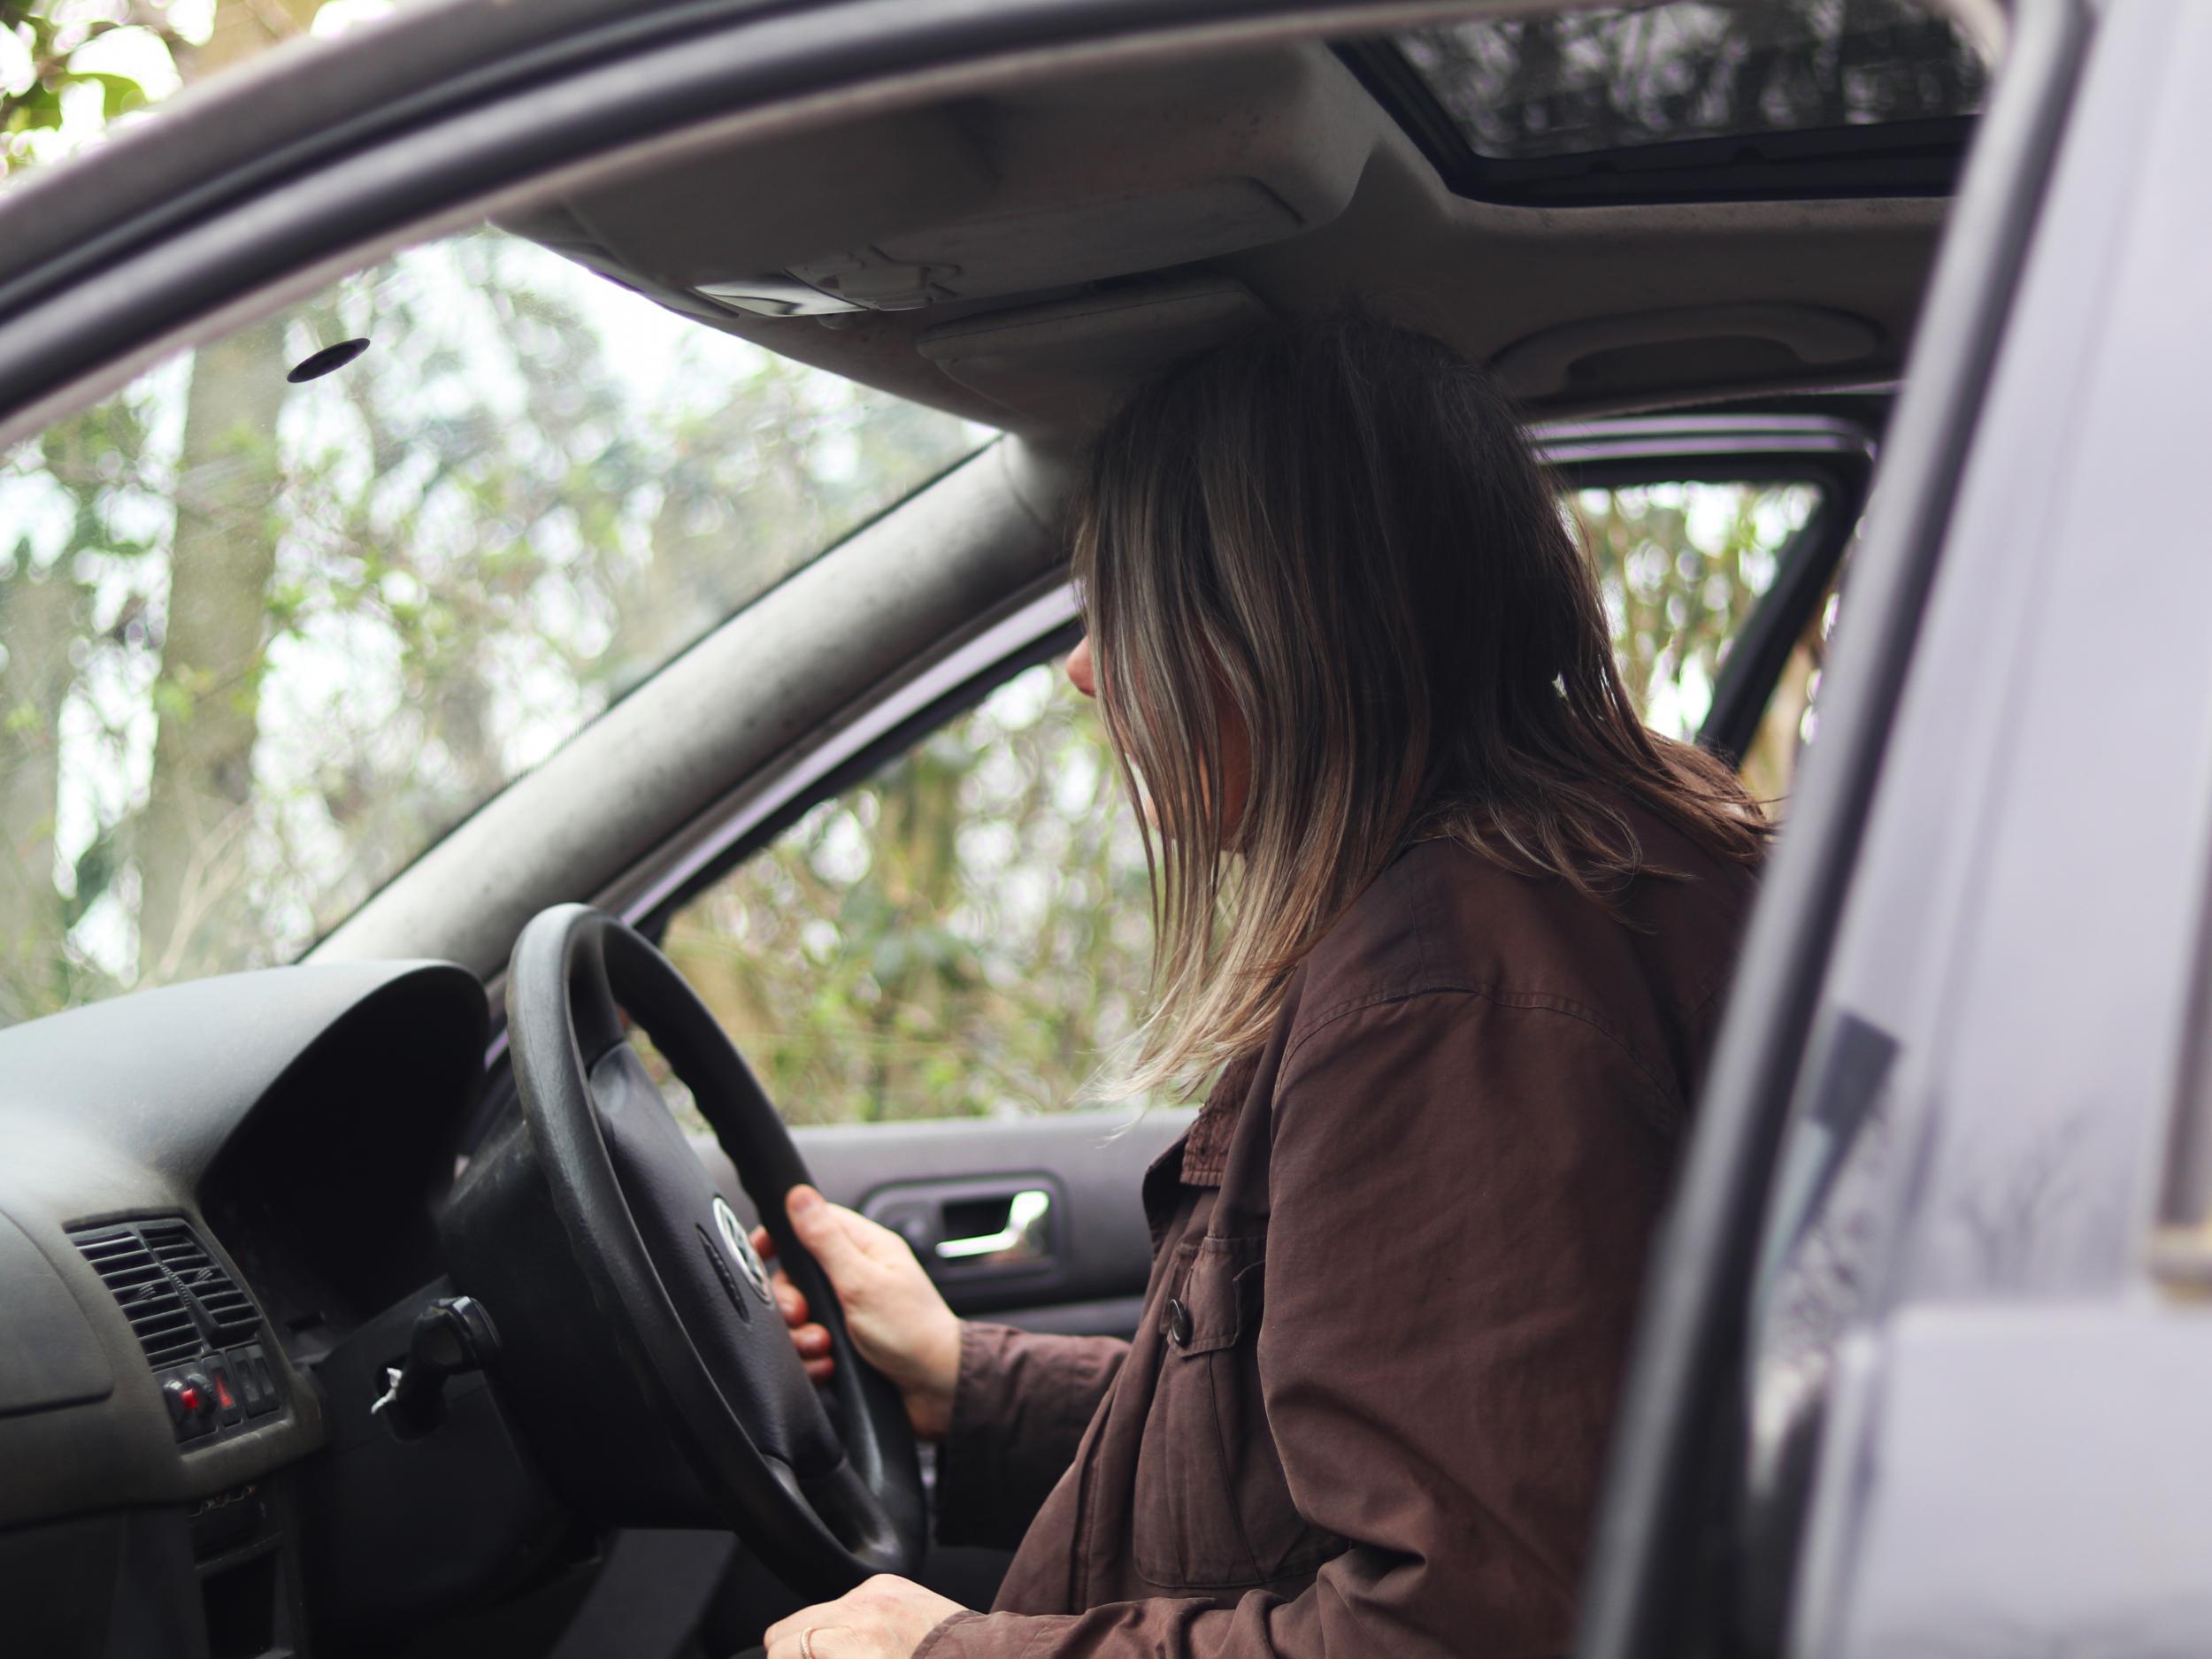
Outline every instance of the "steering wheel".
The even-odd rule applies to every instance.
[[[733,1045],[675,966],[642,936],[604,911],[571,903],[541,912],[519,934],[507,981],[508,1029],[524,1133],[573,1263],[588,1290],[592,1323],[603,1332],[712,1510],[795,1590],[835,1594],[874,1572],[913,1573],[926,1544],[925,1506],[911,1430],[897,1390],[855,1352],[837,1297],[785,1219],[785,1194],[810,1175],[780,1117]],[[624,1014],[647,1033],[691,1091],[774,1240],[779,1259],[830,1335],[835,1373],[826,1391],[807,1379],[744,1226],[707,1175],[625,1033]]]

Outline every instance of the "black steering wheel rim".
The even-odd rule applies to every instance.
[[[518,936],[507,983],[510,1047],[524,1125],[545,1171],[553,1206],[601,1321],[715,1510],[795,1590],[834,1595],[875,1572],[913,1573],[926,1545],[926,1511],[912,1433],[895,1387],[858,1357],[827,1279],[787,1225],[784,1195],[810,1178],[801,1154],[742,1057],[678,970],[649,941],[608,913],[574,903],[543,911]],[[625,1035],[624,1014],[645,1031],[690,1089],[776,1244],[778,1258],[830,1334],[834,1367],[830,1410],[807,1379],[741,1228],[690,1150]]]

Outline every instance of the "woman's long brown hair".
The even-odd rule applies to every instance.
[[[1616,670],[1594,575],[1511,407],[1487,375],[1433,339],[1355,311],[1319,322],[1271,325],[1167,374],[1136,395],[1095,441],[1072,516],[1073,559],[1100,678],[1100,703],[1132,798],[1145,805],[1156,932],[1153,1006],[1123,1087],[1182,1090],[1262,1040],[1291,972],[1339,915],[1410,839],[1447,836],[1513,870],[1560,879],[1609,907],[1648,865],[1622,803],[1633,800],[1723,858],[1755,861],[1767,825],[1724,764],[1645,728]],[[1221,824],[1225,708],[1249,739],[1249,788],[1235,825]]]

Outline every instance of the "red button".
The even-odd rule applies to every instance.
[[[177,1398],[188,1413],[197,1413],[203,1407],[203,1402],[198,1390],[188,1384],[180,1388]]]

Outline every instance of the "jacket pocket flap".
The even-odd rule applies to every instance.
[[[1171,1351],[1194,1356],[1233,1347],[1248,1330],[1257,1329],[1265,1256],[1263,1234],[1229,1238],[1207,1237],[1198,1243],[1176,1293],[1163,1309],[1163,1324]]]

